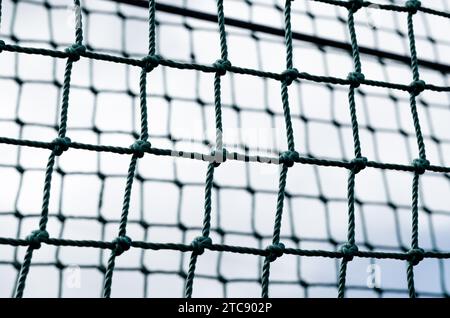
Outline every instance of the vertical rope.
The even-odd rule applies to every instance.
[[[41,211],[41,215],[39,225],[39,229],[43,231],[46,230],[46,227],[48,219],[48,213],[50,198],[51,188],[51,184],[53,172],[53,169],[55,161],[55,155],[53,151],[52,151],[49,157],[47,164],[45,175],[44,185],[43,196]]]
[[[273,237],[272,241],[272,245],[268,247],[270,254],[264,258],[264,262],[261,281],[262,286],[262,298],[269,298],[269,287],[270,265],[271,262],[281,255],[284,248],[284,245],[280,243],[280,237],[282,218],[284,202],[286,181],[287,177],[288,166],[285,163],[282,167],[280,174],[278,194],[276,211],[274,225]]]
[[[349,172],[347,184],[348,223],[347,228],[347,243],[341,246],[340,250],[343,254],[340,266],[338,281],[338,298],[345,298],[345,290],[347,267],[348,263],[352,260],[354,255],[358,250],[355,241],[355,184],[356,174],[366,167],[367,159],[362,156],[359,134],[358,120],[357,119],[355,97],[355,90],[364,80],[364,76],[362,72],[359,49],[354,22],[354,15],[362,6],[362,1],[354,0],[349,0],[347,23],[351,42],[354,71],[350,73],[347,78],[350,82],[348,97],[354,147],[354,151],[355,157],[352,161],[352,166]]]
[[[409,43],[411,58],[411,68],[413,76],[413,81],[411,85],[412,89],[410,93],[410,105],[417,142],[419,150],[419,157],[426,160],[426,155],[425,146],[424,142],[417,110],[416,101],[416,96],[423,90],[422,85],[424,85],[424,82],[420,80],[419,68],[418,64],[414,30],[413,21],[413,13],[409,12],[407,18],[407,22]]]
[[[214,90],[215,110],[215,114],[216,136],[216,149],[221,150],[223,147],[223,132],[222,134],[223,129],[222,122],[221,99],[221,75],[218,73],[215,74],[214,83]]]
[[[205,187],[204,210],[205,211],[204,216],[202,234],[204,237],[208,237],[210,233],[210,229],[211,225],[210,223],[211,219],[211,203],[212,191],[214,175],[214,164],[209,164],[208,167],[206,177]]]
[[[361,73],[361,64],[359,50],[354,23],[354,13],[360,8],[354,7],[348,10],[348,20],[347,20],[349,31],[351,43],[354,66],[355,72]]]
[[[146,87],[147,83],[147,72],[144,66],[141,70],[140,77],[140,100],[141,130],[140,139],[144,141],[147,141],[149,137],[148,130],[147,99]]]
[[[409,294],[410,299],[411,298],[416,298],[415,286],[414,281],[414,270],[413,272],[414,265],[410,262],[408,262],[407,267],[407,282]]]
[[[348,187],[347,191],[348,195],[347,199],[348,207],[348,229],[347,238],[348,242],[351,246],[355,244],[355,211],[354,206],[355,200],[354,196],[355,182],[356,173],[355,169],[351,169],[349,173],[348,182]]]
[[[429,164],[426,156],[426,152],[417,109],[416,100],[416,96],[420,94],[425,88],[425,82],[419,79],[420,77],[415,40],[413,20],[413,16],[421,6],[420,1],[414,0],[409,0],[404,4],[409,10],[407,17],[407,23],[411,62],[411,68],[413,80],[410,86],[410,106],[418,148],[419,158],[414,160],[413,164],[416,168],[413,179],[412,186],[412,196],[411,219],[412,225],[410,257],[407,266],[407,277],[408,289],[410,298],[416,298],[416,293],[414,283],[414,266],[418,264],[424,257],[424,252],[419,246],[418,230],[419,222],[418,204],[419,198],[419,176],[424,173]]]
[[[19,273],[15,296],[17,298],[23,297],[26,281],[30,268],[34,249],[40,249],[40,243],[49,237],[46,227],[48,220],[48,213],[51,191],[51,184],[55,161],[55,157],[60,155],[69,148],[71,141],[66,135],[69,103],[70,87],[72,68],[74,62],[79,60],[81,54],[85,51],[85,47],[81,44],[83,39],[82,34],[81,9],[79,0],[74,0],[75,12],[75,44],[66,49],[68,56],[65,69],[64,77],[64,81],[62,89],[62,101],[60,113],[60,122],[58,132],[58,137],[53,142],[53,149],[49,156],[46,168],[42,204],[40,221],[39,222],[39,230],[33,231],[27,238],[31,244],[28,247]]]
[[[149,136],[148,129],[148,119],[147,94],[146,90],[147,80],[147,73],[153,70],[158,65],[153,58],[155,54],[156,41],[155,34],[155,0],[149,0],[149,52],[147,58],[141,69],[139,85],[140,91],[140,106],[141,128],[140,139],[135,141],[131,147],[134,151],[129,165],[126,182],[123,201],[121,217],[119,225],[118,237],[112,242],[116,244],[115,249],[112,250],[108,262],[104,280],[103,291],[103,297],[109,298],[111,294],[112,281],[115,265],[115,258],[130,248],[132,242],[130,238],[126,236],[126,229],[128,222],[128,217],[131,198],[132,190],[138,159],[143,157],[146,151],[150,150],[152,145],[148,141]]]
[[[211,157],[212,162],[210,162],[207,169],[205,185],[204,215],[203,220],[202,236],[195,238],[191,244],[193,249],[191,254],[189,266],[185,284],[185,298],[192,298],[196,264],[198,256],[204,253],[204,247],[213,244],[209,236],[210,231],[212,191],[214,176],[214,169],[227,159],[226,149],[223,148],[223,133],[222,116],[221,93],[221,76],[225,75],[227,70],[232,65],[228,60],[228,51],[226,37],[225,22],[223,4],[223,0],[217,0],[217,6],[218,28],[220,36],[221,59],[213,63],[217,70],[214,79],[215,120],[216,136],[216,145]]]
[[[82,18],[82,12],[81,7],[80,0],[74,0],[75,21],[75,43],[81,45],[83,41],[83,37]]]
[[[288,69],[292,69],[293,67],[293,55],[292,40],[291,19],[291,0],[286,0],[285,5],[284,15],[285,19],[285,30],[284,34],[285,34],[286,56],[286,68]]]
[[[298,77],[298,71],[293,68],[293,52],[292,41],[291,18],[291,0],[286,0],[284,9],[285,25],[286,62],[286,70],[283,74],[283,78],[281,82],[281,96],[283,107],[285,121],[288,149],[289,150],[281,154],[280,159],[282,166],[279,178],[279,185],[276,211],[275,215],[273,236],[271,245],[267,247],[268,255],[265,257],[261,275],[261,295],[264,299],[269,297],[270,263],[274,261],[283,254],[284,246],[280,241],[280,236],[284,203],[285,195],[285,190],[288,168],[293,166],[297,158],[298,160],[298,154],[295,150],[294,136],[290,111],[288,91],[288,86]]]
[[[340,267],[338,282],[338,298],[344,298],[345,296],[345,292],[346,276],[348,261],[350,261],[344,258],[341,262]]]
[[[419,178],[419,174],[415,172],[412,185],[412,224],[411,245],[411,249],[415,249],[419,248],[418,233],[418,198]]]
[[[362,154],[359,135],[359,129],[356,111],[355,94],[355,87],[351,86],[350,86],[348,95],[350,114],[352,129],[353,140],[354,146],[354,153],[356,158],[358,158],[362,156]]]
[[[70,84],[73,62],[69,57],[66,64],[64,78],[63,87],[62,104],[60,116],[60,123],[58,135],[62,138],[65,136],[67,128],[68,109],[69,101]]]
[[[284,79],[281,84],[281,93],[285,123],[287,138],[288,149],[293,152],[295,148],[294,136],[291,118],[290,111],[289,101],[288,90],[288,85],[287,83]]]
[[[132,187],[136,168],[137,160],[137,156],[133,155],[131,159],[128,172],[123,203],[122,213],[119,225],[119,236],[125,236],[126,234],[126,228],[128,217],[129,206],[130,204]]]
[[[407,16],[407,22],[408,34],[410,51],[411,59],[411,68],[413,76],[413,81],[419,80],[419,70],[417,58],[417,54],[415,42],[415,37],[413,23],[413,13],[409,12]]]
[[[284,77],[281,83],[281,94],[285,123],[287,137],[288,149],[293,152],[295,148],[294,137],[289,102],[288,87],[298,75],[298,71],[293,68],[293,52],[292,41],[291,18],[291,0],[286,0],[285,5],[284,11],[285,23],[285,32],[286,58],[286,71],[283,73]]]
[[[155,8],[156,0],[149,0],[149,54],[150,56],[155,55],[156,49],[156,30],[155,32],[156,26],[156,18],[155,20],[156,13],[155,15],[156,10]]]
[[[185,284],[185,298],[192,298],[193,287],[197,258],[199,255],[203,254],[205,245],[206,246],[213,243],[209,237],[211,224],[210,225],[211,215],[211,205],[212,189],[214,173],[214,163],[210,163],[208,166],[205,187],[204,217],[203,224],[202,232],[202,236],[195,239],[192,244],[193,248],[193,251],[191,255],[189,266],[188,273]]]
[[[111,294],[111,290],[113,273],[115,265],[115,259],[117,255],[116,254],[115,250],[112,250],[109,260],[108,259],[107,269],[105,274],[103,292],[103,297],[105,298],[109,298]]]
[[[223,0],[217,0],[217,10],[218,22],[220,41],[221,55],[221,59],[224,60],[228,60],[228,52],[226,36],[225,25],[224,11],[223,4]]]
[[[413,122],[415,130],[416,137],[419,151],[419,157],[423,159],[426,159],[426,153],[425,146],[419,120],[416,104],[416,99],[415,95],[411,94],[410,97],[410,105],[411,113],[413,118]]]
[[[15,298],[22,298],[25,286],[26,280],[30,267],[34,249],[30,247],[28,247],[24,257],[24,260],[21,269],[16,289]]]

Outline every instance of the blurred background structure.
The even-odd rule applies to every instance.
[[[220,78],[223,145],[228,152],[275,159],[289,148],[283,103],[288,101],[297,162],[289,169],[284,192],[280,240],[293,253],[284,253],[270,263],[269,286],[264,286],[263,267],[270,255],[265,250],[272,242],[284,165],[228,159],[215,169],[211,185],[210,237],[214,244],[250,248],[247,254],[208,248],[196,258],[192,297],[260,297],[265,288],[270,297],[336,297],[345,291],[345,297],[407,297],[414,293],[419,297],[445,297],[450,295],[450,62],[450,0],[421,0],[423,10],[414,13],[413,1],[368,1],[353,13],[361,67],[356,63],[348,21],[350,8],[346,1],[289,0],[291,32],[286,32],[286,4],[284,0],[226,0],[224,5],[227,59],[235,69],[228,68]],[[148,0],[84,0],[79,7],[71,0],[1,0],[0,33],[0,111],[0,297],[11,297],[21,288],[25,297],[101,297],[111,264],[110,259],[121,225],[130,159],[137,161],[129,203],[126,234],[134,242],[146,242],[145,249],[134,246],[116,257],[110,292],[112,297],[183,297],[192,269],[192,241],[204,233],[205,177],[211,173],[207,160],[184,158],[180,151],[204,154],[205,159],[217,145],[215,69],[224,52],[217,21],[218,7],[216,0],[156,0],[154,51],[163,61],[148,60],[150,67],[143,90],[141,72],[143,58],[149,55],[149,19]],[[148,139],[153,149],[166,149],[166,153],[147,153],[137,160],[130,145],[142,137],[141,95],[145,92],[148,115]],[[420,79],[427,84],[424,90],[411,65],[409,14],[413,21]],[[46,230],[53,241],[39,243],[26,238],[39,227],[48,202]],[[354,91],[361,154],[355,154],[354,126],[348,91]],[[73,144],[51,144],[61,133],[61,107],[69,109],[65,134]],[[358,173],[348,194],[355,156],[368,158],[369,166]],[[350,242],[353,223],[354,241],[361,255],[347,256],[340,247]],[[53,148],[54,159],[51,186],[45,193],[44,183]],[[286,65],[286,34],[292,34],[292,66]],[[65,99],[68,60],[72,60],[69,101]],[[288,87],[289,99],[283,98],[284,76],[298,76]],[[82,145],[116,146],[118,151],[99,151]],[[82,38],[74,30],[81,30],[86,53],[72,45]],[[414,267],[414,291],[411,287],[411,267],[415,260],[420,261]],[[163,247],[148,243],[175,243],[177,248]],[[83,247],[66,244],[68,240],[81,240]],[[355,222],[348,225],[353,202]],[[24,48],[47,49],[43,54]],[[421,128],[418,135],[414,109]],[[345,282],[342,273],[343,261],[346,268]],[[418,187],[412,196],[413,179]],[[365,81],[355,75],[363,72]]]

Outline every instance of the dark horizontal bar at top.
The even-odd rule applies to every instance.
[[[156,2],[156,9],[159,11],[184,16],[212,22],[217,22],[217,15],[160,3]],[[292,32],[293,39],[301,41],[313,43],[319,46],[326,46],[344,50],[350,52],[352,49],[350,44],[334,40],[321,37],[313,36],[297,32]],[[265,25],[248,22],[232,18],[225,17],[225,24],[232,26],[247,29],[253,31],[279,36],[284,36],[284,30]],[[393,60],[409,65],[411,61],[410,57],[367,47],[359,46],[359,51],[364,54],[370,55],[375,57]],[[435,62],[427,60],[419,59],[418,63],[423,67],[445,73],[450,73],[450,65]],[[146,8],[148,7],[148,1],[144,0],[109,0],[119,3],[131,5]]]

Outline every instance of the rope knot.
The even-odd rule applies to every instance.
[[[409,0],[405,3],[405,7],[409,10],[409,12],[413,14],[417,13],[418,10],[421,6],[421,2],[417,0]]]
[[[28,240],[29,244],[30,247],[34,249],[39,249],[41,246],[41,242],[49,238],[49,235],[47,231],[43,230],[34,230],[36,231],[32,231],[30,235],[28,235],[26,239]]]
[[[367,165],[368,159],[365,157],[356,157],[358,158],[354,158],[351,162],[352,166],[352,169],[356,172],[354,173],[359,173],[359,172],[367,167]]]
[[[52,143],[53,145],[53,151],[56,156],[60,156],[63,152],[68,150],[70,146],[71,142],[71,139],[67,137],[57,137],[59,138],[54,139]]]
[[[294,164],[297,159],[298,161],[299,155],[300,154],[296,151],[286,151],[282,153],[281,153],[279,161],[288,167],[292,167]]]
[[[4,41],[2,40],[0,40],[0,54],[3,50],[3,49],[5,46],[6,45]]]
[[[299,71],[295,68],[291,68],[286,70],[281,74],[284,80],[286,81],[287,85],[293,84],[292,83],[293,81],[298,78],[299,74]]]
[[[348,9],[354,13],[356,12],[363,7],[364,1],[362,0],[349,0],[348,5]]]
[[[419,262],[423,260],[425,255],[424,255],[425,253],[423,249],[419,248],[414,248],[416,249],[412,249],[407,252],[408,256],[408,260],[412,263],[411,264],[415,266],[415,265],[419,264]]]
[[[216,167],[220,166],[220,164],[226,161],[227,157],[227,150],[224,148],[223,148],[220,150],[215,149],[211,151],[211,156],[212,161],[211,161],[214,165]]]
[[[159,55],[148,55],[141,60],[143,64],[143,66],[142,66],[147,73],[150,72],[159,65],[162,59],[163,58]]]
[[[414,159],[412,163],[415,169],[416,173],[420,174],[420,175],[425,173],[426,169],[429,167],[430,163],[428,160],[421,158],[417,158],[419,159]]]
[[[269,253],[269,254],[267,257],[270,262],[272,262],[276,260],[277,258],[282,256],[284,252],[285,247],[283,243],[279,243],[277,244],[273,244],[268,246],[266,249]]]
[[[118,256],[122,254],[124,252],[130,249],[132,241],[128,236],[119,236],[113,240],[112,243],[115,244],[115,255]]]
[[[217,73],[221,76],[225,75],[227,70],[231,67],[231,62],[227,60],[219,59],[213,65],[216,70]]]
[[[358,251],[358,247],[354,244],[346,243],[340,247],[340,251],[343,255],[344,260],[349,261],[351,261],[355,255]]]
[[[425,90],[426,86],[426,83],[422,80],[416,80],[418,81],[413,81],[410,85],[410,91],[413,95],[417,96],[418,95]]]
[[[212,245],[212,241],[211,238],[203,236],[199,236],[201,237],[197,237],[192,241],[191,245],[193,249],[193,252],[197,255],[202,255],[204,252],[205,247],[208,247]]]
[[[151,148],[151,143],[147,141],[141,140],[136,140],[135,143],[130,146],[130,147],[134,152],[134,153],[138,158],[142,158],[144,156],[145,152],[149,151]]]
[[[351,87],[355,87],[353,88],[359,87],[361,83],[365,80],[365,77],[363,73],[357,72],[350,72],[347,77],[347,79],[350,83]]]
[[[78,44],[74,44],[69,47],[65,49],[65,51],[68,55],[70,60],[73,61],[77,61],[79,60],[81,55],[86,52],[86,48],[84,45],[80,44],[76,43]]]

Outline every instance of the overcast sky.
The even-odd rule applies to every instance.
[[[117,236],[129,156],[70,149],[59,158],[53,180],[48,228],[51,238],[111,240]],[[131,201],[127,233],[132,239],[159,242],[189,243],[201,233],[205,178],[207,163],[195,160],[147,155],[139,161]],[[73,67],[67,136],[78,142],[129,147],[134,141],[133,132],[139,131],[139,68],[82,58]],[[147,82],[150,140],[154,147],[208,153],[215,138],[213,74],[160,67],[149,73]],[[263,248],[270,243],[275,212],[279,170],[276,165],[228,161],[216,169],[212,216],[212,238],[215,243]],[[65,60],[39,56],[2,52],[0,56],[0,135],[20,139],[51,141],[56,137],[61,91],[55,83],[62,83]],[[347,221],[347,170],[298,164],[289,170],[281,240],[287,247],[332,250],[346,241]],[[246,145],[252,154],[272,155],[287,149],[279,81],[229,73],[222,78],[224,140],[228,150],[243,152]],[[360,250],[397,251],[410,246],[412,173],[366,169],[356,176],[356,197],[362,204],[356,204],[356,239]],[[331,86],[303,81],[289,86],[290,102],[297,151],[302,155],[343,160],[353,159],[353,146],[346,86]],[[356,101],[363,155],[374,161],[408,164],[418,155],[407,92],[363,86],[358,91]],[[0,236],[24,238],[38,226],[44,177],[49,150],[0,145]],[[109,252],[96,249],[44,246],[34,254],[24,297],[100,297],[103,275],[96,267],[107,262]],[[132,249],[117,258],[112,289],[112,297],[179,297],[183,295],[184,280],[179,273],[188,269],[189,253]],[[48,0],[51,9],[46,9],[42,0],[4,0],[0,36],[7,43],[50,48],[52,43],[62,50],[73,42],[73,10],[70,0]],[[100,0],[89,0],[82,3],[86,10],[83,17],[85,43],[96,51],[141,58],[147,54],[148,44],[147,10]],[[261,290],[258,282],[262,258],[241,254],[206,252],[198,260],[193,297],[259,297]],[[167,58],[210,65],[221,56],[217,24],[157,11],[157,53]],[[271,297],[337,297],[337,259],[285,256],[272,263],[270,293]],[[449,179],[444,175],[426,173],[421,177],[419,241],[421,248],[450,251]],[[285,69],[285,49],[282,37],[227,26],[229,59],[233,65],[280,73]],[[406,14],[367,8],[355,14],[359,45],[409,57]],[[418,99],[418,109],[428,157],[432,164],[450,166],[450,94],[425,91]],[[378,297],[377,293],[367,287],[367,278],[375,263],[384,297],[407,297],[406,262],[355,258],[350,264],[347,273],[348,296]],[[308,0],[292,2],[292,30],[296,32],[348,43],[346,10]],[[345,51],[294,40],[294,67],[303,72],[345,78],[353,69],[351,56]],[[414,18],[419,58],[448,65],[450,20],[419,13]],[[283,0],[254,0],[251,7],[245,1],[225,0],[225,16],[283,29]],[[424,296],[438,296],[450,291],[450,261],[425,260],[415,267],[416,291]],[[361,55],[362,69],[367,79],[406,84],[412,81],[410,66],[386,59],[383,65],[374,57]],[[18,272],[11,264],[15,261],[22,262],[25,249],[0,246],[0,297],[11,297]],[[215,14],[214,0],[167,0],[159,2]],[[427,83],[449,87],[450,78],[436,71],[420,68],[421,76]],[[446,11],[450,11],[450,1],[423,0],[422,5]],[[61,272],[53,264],[57,261],[71,266]],[[141,219],[152,225],[146,230],[138,223]],[[21,221],[12,215],[17,210],[25,216]],[[63,223],[55,217],[59,212],[68,218]],[[99,214],[109,222],[103,226],[97,219]],[[226,236],[217,235],[216,228],[224,229]],[[224,285],[217,280],[220,275],[229,281]],[[152,273],[146,276],[139,270],[145,267]],[[299,285],[300,280],[308,284],[307,289]],[[301,239],[297,245],[292,237]]]

